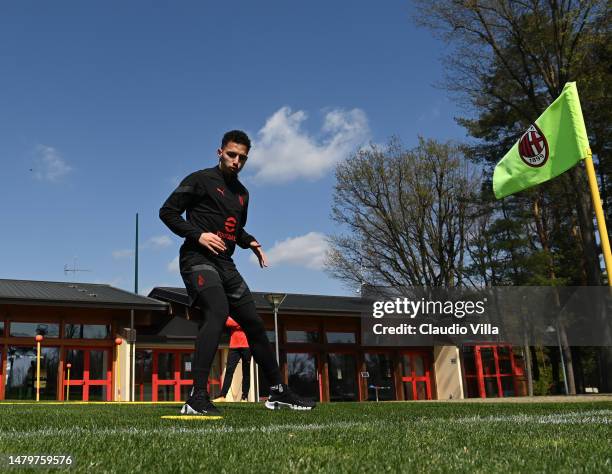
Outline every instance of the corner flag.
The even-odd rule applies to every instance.
[[[495,167],[493,178],[493,188],[495,196],[499,199],[549,180],[568,170],[591,153],[575,81],[566,84],[561,94],[528,129]]]

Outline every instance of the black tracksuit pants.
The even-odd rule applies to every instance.
[[[223,385],[220,396],[225,397],[229,391],[231,386],[234,373],[239,361],[242,360],[242,399],[247,399],[250,386],[250,369],[251,353],[249,348],[230,348],[228,356]]]
[[[257,313],[255,303],[248,287],[232,261],[226,261],[219,259],[208,259],[201,256],[181,256],[181,274],[186,286],[190,298],[201,309],[203,322],[196,340],[193,369],[194,388],[206,389],[211,366],[219,344],[228,314],[239,324],[246,335],[250,350],[257,364],[261,365],[263,371],[271,386],[282,383],[280,371],[273,351],[267,337],[263,321]]]

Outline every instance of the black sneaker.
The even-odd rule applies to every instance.
[[[265,403],[265,407],[272,410],[286,408],[297,410],[311,410],[316,406],[316,402],[309,400],[304,400],[290,390],[288,386],[284,384],[281,384],[271,389],[269,397]]]
[[[180,413],[183,415],[220,415],[221,413],[212,403],[207,392],[201,389],[196,389],[195,387],[191,389],[190,396],[181,409]]]

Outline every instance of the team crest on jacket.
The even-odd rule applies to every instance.
[[[546,138],[540,129],[533,123],[522,136],[519,141],[518,148],[519,154],[523,162],[530,167],[541,167],[546,163],[549,157],[549,147]]]
[[[225,230],[229,233],[233,233],[236,229],[237,219],[231,216],[226,219],[226,220],[224,224]]]

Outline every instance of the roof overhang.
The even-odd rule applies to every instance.
[[[109,309],[130,310],[155,311],[166,311],[169,304],[161,300],[154,304],[140,304],[91,301],[92,302],[48,299],[22,298],[8,298],[4,297],[0,299],[0,305],[4,304],[11,305],[46,306],[60,307],[83,308]]]

